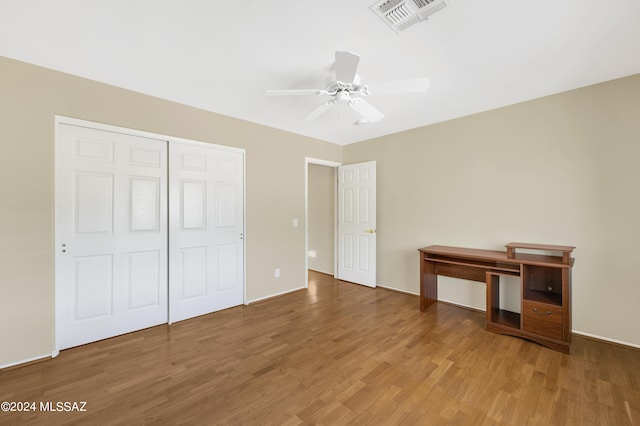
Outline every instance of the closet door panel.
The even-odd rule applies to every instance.
[[[243,243],[244,209],[244,160],[242,152],[228,151],[205,144],[171,143],[169,147],[170,223],[170,304],[169,322],[175,322],[242,304],[244,299],[244,247]]]
[[[163,141],[67,124],[59,124],[56,146],[56,345],[58,350],[80,345],[168,322],[168,306],[167,255],[168,251],[167,198],[167,142]]]

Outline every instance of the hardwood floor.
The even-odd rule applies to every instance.
[[[309,289],[167,326],[161,326],[63,351],[57,358],[0,372],[0,401],[36,402],[38,412],[0,413],[0,424],[158,424],[264,424],[287,425],[305,424],[516,425],[640,425],[640,351],[575,336],[570,356],[522,339],[485,332],[484,314],[440,303],[421,314],[417,296],[341,282],[325,275],[310,272]],[[40,412],[40,405],[50,401],[55,408],[57,402],[86,402],[86,412]]]

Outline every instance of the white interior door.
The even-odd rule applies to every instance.
[[[59,124],[56,151],[56,344],[59,350],[167,322],[167,181],[166,142],[152,139],[64,124]]]
[[[338,166],[338,278],[343,280],[374,287],[376,286],[376,161]]]
[[[170,226],[170,262],[169,266],[170,284],[169,321],[174,322],[242,304],[244,299],[244,154],[236,151],[227,151],[205,144],[171,143],[169,144]]]

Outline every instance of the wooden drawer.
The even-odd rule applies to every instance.
[[[563,310],[562,306],[553,305],[544,303],[527,300],[523,300],[523,310],[522,314],[523,320],[523,331],[554,339],[563,340]]]

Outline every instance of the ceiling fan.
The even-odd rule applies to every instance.
[[[313,110],[303,121],[309,122],[315,119],[332,107],[346,105],[356,111],[362,118],[355,123],[360,124],[377,122],[385,116],[361,97],[365,96],[383,94],[412,93],[425,92],[430,84],[428,77],[423,77],[406,80],[384,82],[370,85],[362,85],[358,74],[356,74],[360,56],[349,51],[335,51],[335,80],[325,89],[279,90],[266,90],[265,95],[307,95],[328,96],[332,98]]]

